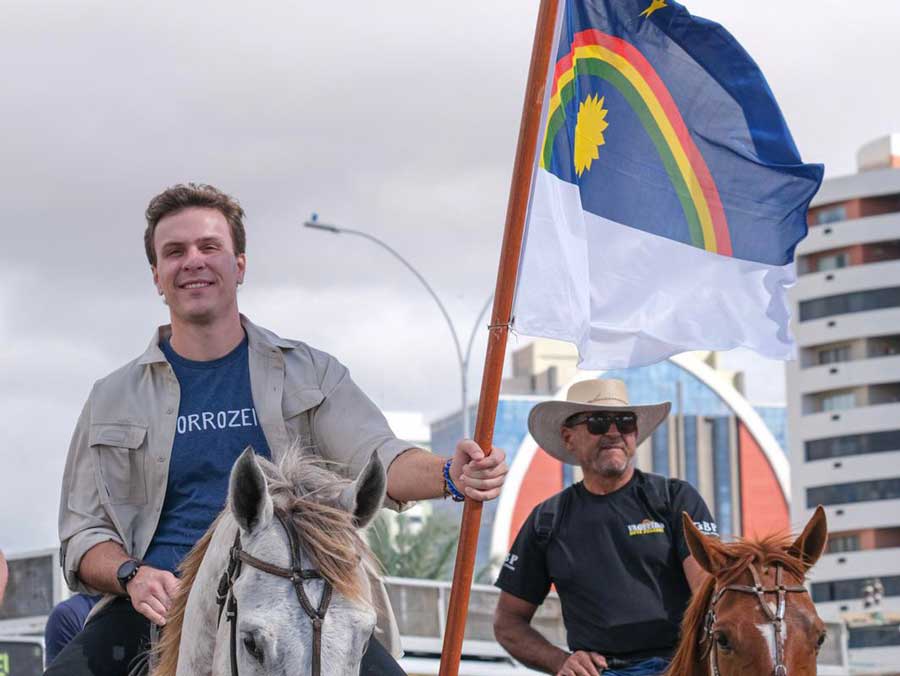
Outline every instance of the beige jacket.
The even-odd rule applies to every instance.
[[[79,579],[77,572],[84,553],[105,540],[119,543],[132,557],[143,557],[156,530],[166,491],[169,461],[175,435],[180,396],[179,384],[158,343],[172,332],[169,325],[156,331],[147,349],[141,356],[96,383],[83,409],[72,438],[62,482],[59,522],[62,567],[71,590],[96,593]],[[386,469],[397,456],[414,445],[394,437],[383,415],[352,381],[347,370],[338,360],[301,342],[281,338],[241,317],[247,335],[252,398],[274,461],[297,439],[304,446],[316,446],[323,456],[346,466],[348,475],[355,477],[375,450]],[[379,622],[385,647],[395,655],[399,649],[399,638],[384,585],[376,585],[379,605],[387,610]],[[400,506],[386,498],[386,506],[399,510]]]

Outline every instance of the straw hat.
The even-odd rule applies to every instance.
[[[551,401],[543,402],[534,407],[529,415],[528,426],[531,435],[546,452],[564,462],[575,465],[579,464],[575,456],[567,450],[560,434],[560,430],[566,420],[575,413],[594,411],[633,411],[637,418],[637,445],[643,442],[666,418],[671,408],[671,402],[643,405],[630,405],[626,383],[617,379],[591,379],[574,383],[569,389],[565,401]]]

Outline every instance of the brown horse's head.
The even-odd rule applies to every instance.
[[[714,675],[723,676],[813,676],[816,672],[816,656],[825,636],[825,628],[803,586],[806,573],[821,556],[827,541],[827,526],[824,511],[820,506],[799,536],[792,543],[789,538],[772,536],[758,541],[744,540],[728,544],[702,535],[687,514],[683,517],[686,541],[692,555],[709,576],[695,595],[684,617],[681,643],[668,673],[672,676]]]

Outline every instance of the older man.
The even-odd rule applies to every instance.
[[[63,565],[68,583],[76,591],[106,593],[82,632],[59,655],[46,673],[72,676],[127,673],[126,665],[144,646],[152,624],[163,625],[178,585],[175,568],[225,504],[230,466],[247,445],[275,461],[292,448],[311,447],[355,476],[375,451],[387,471],[387,506],[398,509],[411,501],[463,493],[476,500],[496,498],[507,470],[502,451],[486,456],[473,441],[461,440],[452,458],[441,458],[394,437],[383,416],[351,379],[346,368],[331,356],[296,340],[285,339],[239,315],[237,293],[247,270],[243,210],[235,199],[208,185],[176,185],[152,199],[146,212],[145,248],[155,288],[168,307],[171,323],[156,330],[145,353],[95,384],[74,432],[63,479],[60,520]],[[380,629],[364,658],[364,674],[402,674],[388,652],[397,653],[396,629],[389,612],[380,617]],[[389,608],[382,586],[381,608]]]
[[[688,483],[641,472],[634,467],[636,447],[667,417],[671,404],[631,405],[623,381],[594,379],[575,383],[568,391],[567,401],[541,402],[529,415],[529,432],[545,451],[564,462],[581,466],[583,479],[535,508],[519,533],[502,567],[496,585],[502,590],[493,623],[498,641],[517,659],[535,669],[563,676],[597,676],[601,672],[634,676],[662,675],[676,646],[681,618],[691,595],[704,575],[689,553],[679,523],[684,510],[710,534],[716,533],[715,522],[701,497]],[[569,652],[552,644],[529,623],[550,589],[551,584],[557,586],[567,633]]]

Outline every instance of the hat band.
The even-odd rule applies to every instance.
[[[629,402],[621,399],[610,397],[598,397],[585,402],[585,404],[598,405],[607,405],[630,406]]]

